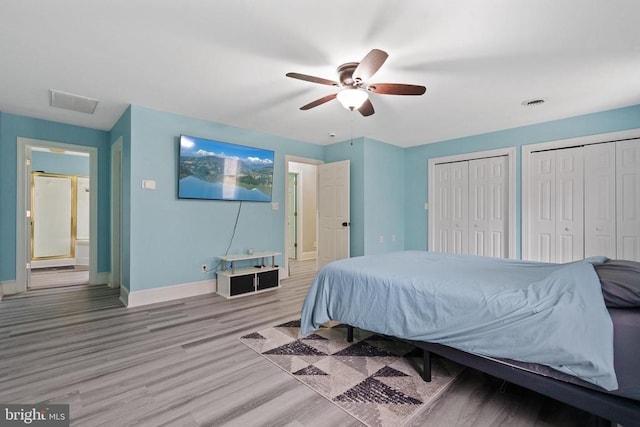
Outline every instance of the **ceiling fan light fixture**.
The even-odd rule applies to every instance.
[[[368,95],[364,90],[354,89],[351,88],[343,90],[337,94],[337,98],[343,107],[349,110],[359,109],[368,98]]]

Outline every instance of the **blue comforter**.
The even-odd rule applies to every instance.
[[[605,258],[597,258],[565,264],[553,264],[419,251],[405,252],[352,258],[334,262],[321,269],[307,295],[302,310],[301,333],[306,334],[318,329],[321,324],[333,320],[378,333],[412,340],[439,343],[476,354],[542,364],[610,390],[618,389],[614,368],[613,345],[613,325],[605,306],[598,277],[591,263],[604,262]]]

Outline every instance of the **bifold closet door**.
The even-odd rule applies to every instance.
[[[528,260],[544,262],[554,262],[556,254],[555,236],[556,230],[556,185],[555,181],[556,171],[556,157],[554,151],[544,151],[540,152],[532,152],[530,156],[531,174],[528,191],[528,195],[530,203],[529,214],[528,234]]]
[[[616,187],[617,201],[617,258],[636,261],[640,262],[640,140],[636,139],[628,141],[621,141],[616,143],[616,171],[617,183]]]
[[[584,146],[584,227],[584,257],[605,256],[611,258],[616,258],[616,154],[615,143],[603,143]]]
[[[530,207],[528,250],[530,260],[545,262],[556,262],[561,263],[582,259],[584,255],[584,187],[582,147],[530,153],[531,176],[528,192]]]
[[[435,242],[434,251],[449,253],[468,253],[468,208],[469,204],[468,161],[439,164],[435,165],[435,219],[434,224]]]
[[[435,180],[434,186],[435,192],[435,205],[433,206],[435,215],[433,232],[434,234],[434,246],[431,250],[445,253],[449,252],[450,241],[451,217],[451,193],[452,189],[451,182],[451,163],[439,164],[435,165],[435,170],[434,174]]]
[[[557,214],[556,225],[556,262],[563,263],[584,259],[584,167],[582,147],[556,150],[556,210]]]
[[[508,160],[506,156],[469,160],[469,200],[470,224],[469,253],[477,255],[495,257],[507,257],[507,219],[508,215],[507,202],[507,176]]]

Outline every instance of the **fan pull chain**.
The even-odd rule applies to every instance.
[[[350,146],[353,146],[353,117],[354,111],[352,108],[350,115]]]

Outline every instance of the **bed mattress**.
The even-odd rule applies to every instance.
[[[604,392],[640,401],[640,366],[636,355],[640,355],[640,309],[616,308],[608,308],[614,327],[614,365],[618,383],[618,389],[609,391],[603,389],[573,376],[568,375],[543,365],[523,362],[508,359],[488,358],[495,361],[529,371],[538,374],[570,383],[587,387]]]
[[[530,364],[545,365],[560,373],[581,378],[593,387],[637,393],[637,386],[627,384],[627,370],[633,370],[629,357],[638,352],[625,347],[638,345],[626,337],[639,336],[632,326],[622,326],[617,333],[617,341],[627,349],[619,350],[620,360],[614,360],[614,337],[612,317],[618,316],[629,325],[635,324],[622,313],[610,316],[604,303],[598,277],[591,263],[583,261],[561,265],[460,255],[439,254],[422,251],[405,252],[353,258],[332,263],[321,270],[309,291],[302,310],[302,333],[308,333],[326,321],[334,320],[372,331],[404,339],[442,344],[485,357],[523,361]],[[622,387],[616,381],[616,364],[620,366]]]

